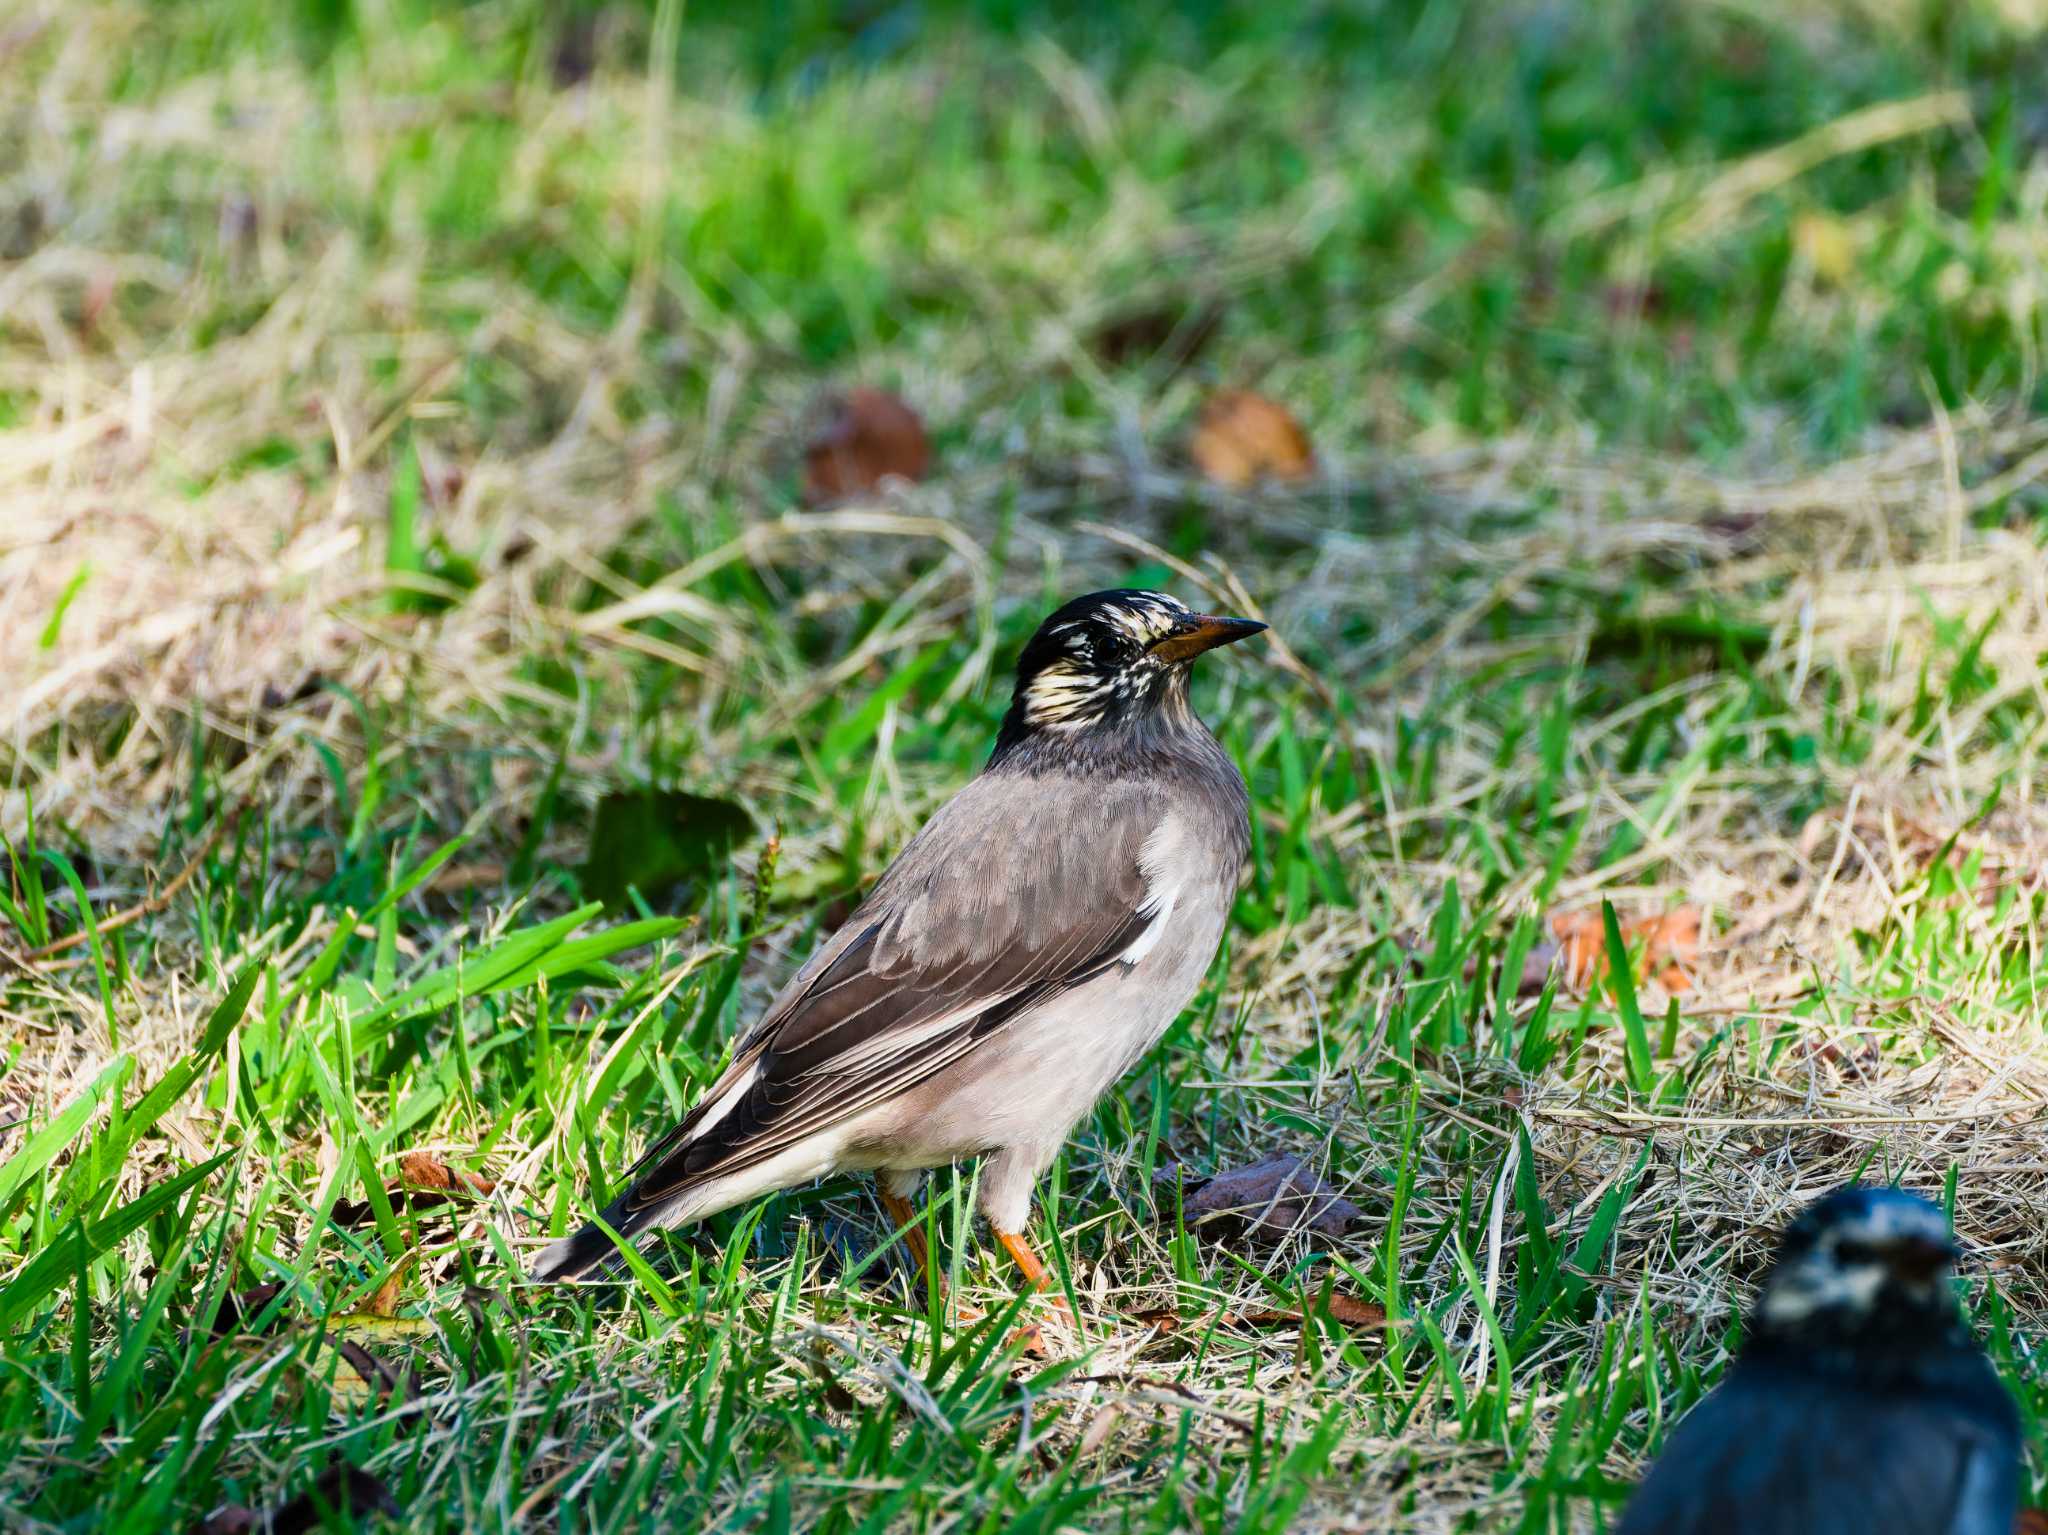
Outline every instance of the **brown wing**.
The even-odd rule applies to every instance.
[[[988,775],[974,781],[928,822],[841,931],[802,969],[745,1038],[732,1064],[684,1123],[650,1151],[624,1203],[633,1210],[659,1206],[699,1180],[747,1168],[917,1085],[1044,1000],[1113,966],[1153,920],[1139,855],[1165,810],[1156,797],[1131,782],[1085,788],[1073,782]]]

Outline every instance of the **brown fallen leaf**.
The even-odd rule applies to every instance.
[[[401,1176],[411,1185],[424,1189],[443,1190],[460,1189],[479,1196],[488,1196],[495,1188],[495,1181],[451,1167],[433,1153],[414,1151],[400,1155]]]
[[[1277,1237],[1305,1228],[1329,1236],[1341,1236],[1363,1213],[1292,1154],[1278,1153],[1252,1166],[1219,1173],[1189,1190],[1183,1198],[1183,1212],[1191,1225],[1220,1220],[1242,1226],[1248,1233]]]
[[[242,1291],[229,1291],[224,1294],[214,1319],[212,1330],[214,1336],[219,1337],[248,1330],[262,1313],[285,1287],[282,1282],[268,1282]]]
[[[847,1412],[857,1411],[860,1406],[859,1399],[842,1384],[831,1370],[822,1355],[814,1353],[810,1361],[812,1370],[823,1389],[823,1394],[828,1405],[838,1411]]]
[[[435,872],[428,881],[428,888],[438,893],[449,894],[491,888],[503,883],[506,875],[506,865],[493,860],[483,860],[469,864],[455,863],[447,865]]]
[[[1315,472],[1314,453],[1305,433],[1287,409],[1249,390],[1229,390],[1216,393],[1205,402],[1190,447],[1190,455],[1204,477],[1231,490],[1244,488],[1261,479],[1299,480]]]
[[[2048,1511],[2036,1508],[2023,1508],[2017,1514],[2014,1525],[2014,1535],[2048,1535]]]
[[[400,1179],[386,1187],[386,1196],[395,1212],[421,1213],[487,1196],[497,1187],[494,1180],[453,1168],[433,1153],[414,1151],[400,1156]],[[340,1200],[334,1206],[332,1220],[339,1227],[350,1228],[373,1222],[374,1210],[368,1201]]]
[[[1643,975],[1653,975],[1668,992],[1682,992],[1692,987],[1691,971],[1697,964],[1701,924],[1698,908],[1684,905],[1668,913],[1635,919],[1621,923],[1622,938],[1633,949],[1639,942],[1643,948]],[[1608,970],[1603,916],[1598,910],[1589,912],[1563,913],[1551,917],[1550,927],[1558,942],[1566,983],[1582,990],[1605,976]]]
[[[1137,1324],[1155,1329],[1163,1336],[1178,1331],[1184,1325],[1179,1314],[1174,1308],[1150,1308],[1129,1314],[1129,1319]]]
[[[833,400],[828,421],[805,445],[804,499],[814,505],[874,491],[890,478],[922,481],[929,466],[929,444],[919,416],[896,395],[877,389],[856,387]]]
[[[396,1317],[404,1276],[412,1262],[413,1254],[409,1251],[393,1268],[365,1303],[364,1309],[371,1315],[384,1318]]]
[[[354,1519],[380,1513],[396,1519],[403,1512],[381,1479],[344,1462],[331,1461],[311,1486],[275,1509],[267,1516],[244,1504],[231,1502],[193,1528],[193,1535],[248,1535],[252,1531],[267,1530],[272,1535],[301,1535],[324,1528],[330,1514],[344,1514]]]
[[[245,1535],[260,1528],[261,1517],[256,1510],[244,1504],[229,1503],[195,1527],[194,1535]]]
[[[267,1522],[271,1535],[305,1535],[328,1526],[337,1514],[359,1521],[374,1513],[397,1519],[404,1512],[384,1482],[376,1476],[342,1460],[331,1461],[310,1487],[272,1511]]]
[[[1376,1328],[1386,1326],[1387,1320],[1384,1308],[1346,1293],[1333,1291],[1329,1298],[1328,1313],[1331,1319],[1347,1326]],[[1249,1326],[1298,1325],[1304,1320],[1301,1310],[1262,1309],[1233,1315],[1227,1312],[1223,1318],[1227,1322],[1233,1320]]]
[[[1328,1298],[1328,1313],[1333,1319],[1351,1326],[1377,1327],[1385,1325],[1388,1319],[1384,1307],[1340,1291],[1333,1291]]]
[[[1103,363],[1112,368],[1157,364],[1174,373],[1198,357],[1215,337],[1226,310],[1221,300],[1211,299],[1200,304],[1158,303],[1126,310],[1108,318],[1089,335],[1088,347]]]

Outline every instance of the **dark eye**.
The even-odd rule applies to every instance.
[[[1874,1244],[1862,1241],[1843,1241],[1837,1245],[1835,1253],[1838,1262],[1851,1266],[1860,1266],[1885,1262],[1886,1255],[1883,1250]]]

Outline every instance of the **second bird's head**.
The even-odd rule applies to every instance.
[[[1014,696],[998,741],[998,754],[1032,739],[1082,743],[1093,737],[1112,738],[1150,726],[1193,724],[1187,709],[1187,679],[1193,660],[1203,652],[1259,633],[1267,626],[1254,620],[1198,614],[1167,594],[1142,590],[1116,589],[1087,594],[1064,605],[1042,623],[1020,655]]]
[[[1786,1229],[1757,1306],[1753,1325],[1759,1336],[1799,1348],[1864,1348],[1939,1337],[1961,1322],[1948,1281],[1956,1251],[1947,1220],[1940,1208],[1915,1195],[1889,1187],[1855,1186],[1840,1189],[1814,1202]]]

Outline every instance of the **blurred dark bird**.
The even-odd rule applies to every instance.
[[[1622,1535],[2011,1535],[2018,1505],[2019,1429],[2015,1406],[1961,1319],[1948,1278],[1956,1250],[1943,1212],[1923,1199],[1893,1188],[1848,1187],[1816,1200],[1786,1231],[1750,1322],[1748,1339],[1723,1381],[1680,1422],[1617,1528]]]
[[[1260,632],[1258,621],[1200,615],[1161,593],[1115,589],[1078,598],[1049,616],[1021,652],[1013,700],[985,770],[929,819],[839,932],[810,958],[741,1041],[729,1065],[680,1125],[649,1149],[601,1220],[627,1242],[647,1230],[688,1224],[764,1193],[839,1171],[878,1170],[885,1208],[900,1227],[914,1218],[908,1200],[930,1168],[981,1155],[980,1209],[1029,1282],[1042,1289],[1048,1275],[1024,1237],[1032,1188],[1078,1121],[1164,1031],[1193,995],[1217,948],[1249,844],[1247,791],[1235,765],[1189,708],[1188,674],[1200,653]],[[614,1239],[595,1223],[544,1250],[531,1271],[537,1279],[570,1279],[614,1255]]]

